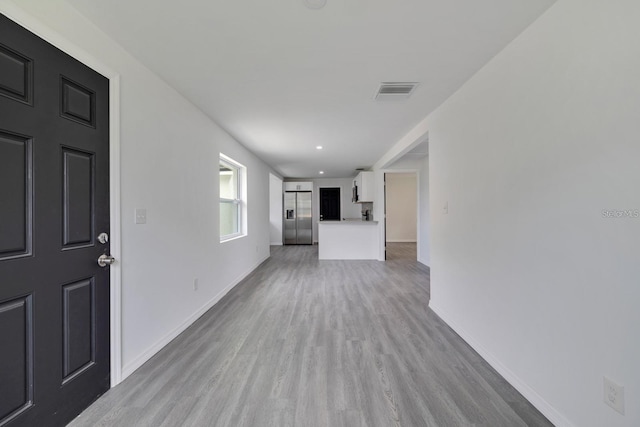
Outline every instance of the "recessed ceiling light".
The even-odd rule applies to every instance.
[[[319,145],[317,146],[316,147],[317,150],[322,150],[323,148],[323,146]]]
[[[324,174],[324,171],[319,171],[319,174],[322,174],[320,175]]]

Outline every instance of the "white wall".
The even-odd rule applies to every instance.
[[[385,178],[386,188],[386,238],[387,242],[417,242],[417,181],[415,173],[387,173]]]
[[[389,164],[385,169],[394,170],[421,170],[424,165],[424,156],[417,157],[410,155],[406,155]]]
[[[432,233],[431,274],[432,308],[558,425],[593,426],[640,426],[640,308],[640,218],[604,218],[603,210],[640,209],[640,119],[640,1],[560,0],[478,73],[420,126],[429,128]],[[625,386],[626,415],[620,415],[603,403],[603,378],[604,374]]]
[[[270,229],[270,245],[283,245],[283,180],[273,174],[269,174],[269,195],[270,203],[269,215]]]
[[[122,348],[123,376],[127,376],[199,316],[244,276],[269,256],[269,168],[239,144],[201,112],[107,37],[62,0],[26,0],[14,1],[2,0],[1,7],[27,14],[121,75],[121,158],[122,256],[119,261],[122,273]],[[244,165],[248,171],[248,236],[221,244],[219,240],[218,173],[218,158],[220,151]],[[147,208],[148,224],[133,225],[134,208]],[[193,281],[198,278],[200,288],[194,292]]]
[[[431,227],[430,204],[429,160],[429,156],[421,159],[422,166],[419,172],[418,177],[419,181],[418,186],[419,191],[418,202],[419,203],[418,210],[419,219],[418,220],[418,246],[417,250],[418,256],[418,261],[427,266],[431,266]]]
[[[312,209],[313,221],[313,237],[314,243],[318,241],[319,202],[319,189],[323,187],[336,187],[341,188],[341,218],[361,218],[361,205],[352,203],[351,201],[352,195],[352,187],[354,178],[319,178],[315,179],[306,179],[301,181],[313,181]]]

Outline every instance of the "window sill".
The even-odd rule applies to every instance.
[[[220,239],[220,243],[228,242],[231,241],[239,239],[247,236],[247,234],[236,234],[232,235],[226,236]]]

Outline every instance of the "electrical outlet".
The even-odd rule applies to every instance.
[[[610,379],[604,376],[604,402],[618,412],[624,415],[624,387],[615,383]]]
[[[197,291],[199,286],[198,280],[196,277],[193,281],[193,290],[196,291]]]

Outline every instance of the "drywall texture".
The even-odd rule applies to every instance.
[[[183,329],[241,278],[269,256],[269,168],[155,75],[133,58],[64,1],[19,0],[14,4],[121,75],[121,169],[122,257],[119,261],[122,269],[122,346],[123,376],[128,375]],[[218,159],[220,151],[247,167],[248,183],[248,236],[220,244],[219,242]],[[134,208],[147,208],[148,224],[134,225]],[[194,291],[194,279],[198,279],[198,290]]]
[[[640,3],[636,1],[560,0],[481,70],[426,121],[430,138],[430,181],[432,228],[431,275],[432,307],[557,425],[594,426],[640,426],[640,341],[638,337],[640,290],[640,219],[635,214],[639,208],[640,156],[640,54]],[[603,403],[603,375],[625,386],[626,413],[622,416]]]
[[[387,242],[417,242],[417,180],[416,173],[386,173],[385,177],[386,189],[386,238]]]

